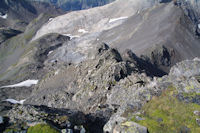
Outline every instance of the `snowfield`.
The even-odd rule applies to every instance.
[[[38,82],[38,80],[29,80],[31,79],[24,81],[13,85],[9,85],[0,87],[1,88],[7,88],[20,87],[29,87],[33,85],[36,85]]]
[[[109,20],[109,23],[112,23],[120,20],[124,20],[128,18],[127,16],[123,17],[115,18]]]
[[[7,100],[3,100],[9,102],[13,104],[23,104],[25,100],[26,99],[18,101],[14,99],[5,99]]]

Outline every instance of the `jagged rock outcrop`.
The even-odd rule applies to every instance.
[[[190,26],[191,30],[195,33],[195,35],[199,36],[200,34],[200,24],[199,26],[200,22],[200,3],[199,1],[191,0],[185,1],[187,0],[175,0],[175,4],[182,8],[185,14],[186,15],[188,16],[194,25],[192,25]]]
[[[133,122],[137,122],[143,124],[148,121],[150,121],[149,124],[154,122],[153,119],[159,118],[162,122],[164,118],[165,119],[162,113],[154,116],[154,114],[151,117],[145,116],[146,110],[151,111],[147,109],[154,105],[157,109],[156,101],[152,101],[155,103],[151,103],[152,97],[158,96],[162,95],[160,100],[161,104],[165,104],[163,108],[163,113],[166,109],[164,108],[169,105],[165,105],[167,104],[173,104],[173,105],[177,102],[183,106],[191,106],[191,110],[185,113],[191,113],[191,111],[198,112],[194,108],[200,106],[199,99],[199,85],[200,87],[199,80],[199,68],[200,62],[198,58],[192,60],[188,60],[181,62],[171,68],[170,74],[157,79],[153,82],[151,81],[150,93],[147,93],[150,100],[142,100],[138,103],[133,103],[142,97],[135,99],[129,103],[129,107],[127,106],[124,111],[119,107],[118,112],[113,115],[108,122],[104,127],[104,131],[111,132],[122,131],[120,132],[133,131],[137,127]],[[171,131],[188,131],[193,130],[194,132],[194,127],[189,128],[185,126],[180,129],[178,128]],[[169,103],[161,100],[168,100],[163,97],[170,97],[170,99],[175,99],[174,103]],[[113,96],[118,97],[115,99],[119,99],[119,94],[123,93],[124,89],[119,88],[121,89],[115,94]],[[150,105],[145,108],[141,107],[147,104],[146,101],[150,101]],[[154,130],[150,127],[155,127],[147,124],[149,129],[148,131],[152,132]],[[147,132],[143,126],[138,129],[143,130],[143,132]],[[192,119],[198,123],[198,119],[196,116]],[[141,89],[143,87],[140,87],[140,93],[145,94]],[[154,124],[159,123],[159,120],[155,120]],[[153,132],[162,131],[159,128]],[[175,107],[173,106],[168,113],[174,109]],[[145,92],[147,88],[149,85],[145,85]],[[151,114],[156,112],[156,111],[152,110]],[[132,108],[130,108],[130,104],[132,102]],[[134,95],[138,92],[135,90]],[[131,89],[134,86],[130,86]],[[143,105],[141,101],[144,101]],[[133,93],[128,92],[132,95]],[[158,111],[159,109],[161,107],[158,107]],[[154,117],[156,118],[150,118]]]
[[[147,54],[146,55],[142,55],[142,57],[145,61],[149,62],[154,65],[154,66],[167,73],[169,72],[169,70],[174,63],[175,62],[176,54],[175,56],[175,51],[172,49],[167,48],[164,46],[160,45],[156,45],[151,48],[147,50]]]
[[[159,78],[152,78],[151,76],[147,76],[144,69],[139,67],[140,61],[144,61],[129,50],[125,53],[121,55],[116,49],[110,48],[107,44],[103,44],[98,47],[95,53],[95,58],[90,60],[85,61],[77,65],[69,64],[62,68],[58,71],[51,74],[47,74],[43,80],[36,86],[30,98],[26,99],[25,104],[38,105],[36,106],[31,106],[27,105],[17,106],[10,110],[7,116],[12,118],[9,119],[14,123],[19,122],[15,120],[27,121],[30,125],[37,122],[51,121],[55,127],[56,126],[62,129],[68,127],[56,120],[68,111],[64,109],[70,109],[74,115],[73,111],[78,110],[84,113],[83,117],[77,118],[83,122],[81,124],[77,124],[70,120],[69,123],[74,123],[74,126],[78,125],[82,125],[89,131],[96,131],[95,129],[90,126],[99,121],[101,129],[97,131],[102,133],[102,129],[106,132],[121,132],[137,130],[139,132],[147,132],[147,129],[152,127],[146,127],[136,123],[139,121],[146,120],[142,116],[142,108],[155,97],[159,97],[163,92],[172,86],[175,88],[172,96],[184,102],[199,104],[198,95],[189,95],[192,94],[199,94],[199,66],[200,62],[199,59],[190,60],[179,63],[170,70],[170,74]],[[92,114],[97,116],[94,121],[90,120],[93,119]],[[61,115],[54,115],[55,112]],[[181,130],[186,130],[186,128],[182,128]],[[68,121],[64,120],[64,124]],[[72,116],[73,119],[77,117]],[[133,117],[135,119],[131,121]]]
[[[128,56],[123,55],[123,58],[120,54],[116,49],[110,48],[105,44],[101,44],[97,49],[95,53],[95,58],[81,63],[77,65],[70,64],[67,67],[60,70],[56,73],[50,75],[45,79],[41,81],[37,88],[33,91],[32,96],[25,101],[26,104],[43,105],[53,108],[61,108],[76,109],[80,110],[85,113],[91,113],[104,112],[101,117],[109,118],[111,114],[119,109],[117,114],[121,114],[126,112],[127,107],[134,108],[134,103],[138,101],[138,105],[137,109],[141,108],[142,104],[151,99],[151,95],[159,94],[159,90],[154,88],[153,79],[145,74],[144,68],[147,70],[144,66],[140,68],[140,58],[136,56]],[[135,54],[130,51],[126,51],[129,52],[125,55],[130,54]],[[113,127],[114,122],[111,122]],[[152,76],[155,73],[151,73]],[[110,110],[110,113],[106,112]]]
[[[121,56],[117,50],[108,47],[108,46],[104,44],[99,48],[97,49],[97,53],[95,59],[86,61],[81,63],[77,66],[71,65],[66,69],[61,71],[64,71],[69,74],[75,78],[68,78],[69,82],[65,81],[65,86],[60,87],[60,91],[66,93],[61,93],[57,91],[57,92],[53,94],[52,91],[58,89],[59,85],[51,91],[48,91],[51,93],[44,93],[43,92],[44,96],[38,97],[39,91],[34,92],[34,96],[30,99],[31,103],[35,103],[49,105],[52,107],[57,107],[74,108],[70,105],[75,105],[78,107],[80,106],[83,110],[87,111],[92,110],[91,106],[94,106],[94,108],[97,108],[99,103],[104,101],[104,98],[108,92],[117,82],[126,77],[132,72],[135,71],[139,71],[132,66],[132,64],[123,61]],[[39,90],[46,91],[45,88],[46,85],[54,76],[52,76],[50,79],[46,79],[46,81],[42,81],[40,87],[39,85]],[[58,98],[55,102],[53,96],[58,94],[60,96],[55,96]],[[61,75],[62,72],[55,76],[55,77]],[[56,103],[63,103],[62,105]],[[59,100],[65,101],[64,103]],[[62,75],[64,76],[70,76],[68,75]],[[66,100],[61,100],[64,98]],[[34,97],[37,95],[37,98]],[[68,94],[66,95],[63,94]]]
[[[137,133],[148,133],[148,132],[147,128],[140,125],[136,123],[132,122],[126,122],[120,125],[121,126],[117,126],[113,129],[113,133],[120,133],[118,132],[122,133],[126,133],[124,132],[130,133],[134,133],[132,132]]]

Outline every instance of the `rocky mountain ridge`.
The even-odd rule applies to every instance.
[[[12,126],[12,123],[18,124],[13,127],[17,130],[26,130],[28,126],[37,123],[47,123],[57,128],[71,130],[75,132],[76,128],[74,127],[81,127],[76,130],[87,130],[90,132],[102,132],[102,128],[105,132],[114,132],[119,131],[124,132],[129,129],[133,133],[133,129],[140,132],[147,132],[152,127],[142,127],[135,123],[148,119],[138,115],[143,106],[153,99],[153,97],[158,97],[172,86],[176,88],[173,92],[173,97],[177,97],[180,101],[199,104],[197,100],[190,101],[187,97],[192,93],[191,99],[192,98],[198,97],[199,89],[199,82],[198,78],[199,72],[199,66],[200,64],[199,59],[190,60],[179,63],[171,69],[169,75],[164,76],[161,78],[153,78],[147,75],[145,70],[138,67],[139,63],[136,57],[130,55],[135,55],[129,51],[122,56],[115,50],[104,44],[97,48],[96,57],[93,61],[87,61],[82,63],[77,66],[71,65],[57,73],[50,75],[33,88],[35,88],[30,97],[26,99],[24,105],[17,105],[9,111],[8,115]],[[73,77],[68,82],[65,80],[65,87],[63,84],[61,89],[59,85],[50,81],[53,79],[66,79],[66,77]],[[135,119],[130,121],[131,116],[137,116],[136,121]],[[96,129],[97,124],[102,127],[98,129]],[[52,86],[54,84],[54,87],[50,88],[46,85]],[[76,69],[79,70],[76,77]],[[129,125],[124,125],[123,123],[129,123]],[[21,123],[26,126],[21,127]],[[69,111],[62,108],[70,109]],[[78,113],[76,110],[82,111]],[[56,80],[60,82],[62,80]],[[193,131],[193,128],[189,129]],[[151,72],[152,68],[149,69]]]
[[[11,133],[25,132],[32,133],[43,131],[50,133],[56,133],[60,132],[65,133],[78,133],[93,132],[98,133],[139,132],[144,133],[177,132],[196,133],[200,132],[200,87],[200,63],[199,54],[200,42],[198,32],[198,2],[193,0],[187,1],[172,1],[164,0],[160,1],[154,0],[149,1],[145,0],[117,0],[107,5],[90,9],[72,12],[56,17],[54,15],[42,14],[32,21],[22,30],[15,30],[12,28],[5,28],[0,29],[0,119],[0,132]]]

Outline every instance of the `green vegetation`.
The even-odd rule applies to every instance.
[[[60,132],[50,126],[46,124],[38,124],[34,126],[29,128],[27,132],[28,133],[58,133]]]
[[[13,133],[17,132],[17,129],[13,129],[9,128],[7,129],[2,133]]]
[[[193,133],[195,133],[200,132],[200,125],[199,127],[195,119],[200,117],[196,116],[193,112],[196,110],[200,111],[200,106],[196,104],[191,103],[187,103],[180,101],[176,98],[174,96],[175,93],[177,93],[175,88],[171,87],[169,89],[163,92],[161,96],[157,97],[153,97],[151,101],[142,107],[143,113],[139,116],[145,119],[143,120],[137,120],[134,115],[132,119],[132,121],[134,121],[148,128],[148,129],[150,133],[178,133],[183,130],[183,127],[187,127]]]
[[[182,93],[183,97],[186,98],[186,97],[191,99],[196,97],[199,96],[200,96],[200,93],[190,92],[192,93]]]
[[[188,86],[186,86],[186,90],[188,90],[189,91],[194,89],[194,86],[192,85]]]

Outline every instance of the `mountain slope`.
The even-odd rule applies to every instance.
[[[71,44],[73,51],[79,53],[83,56],[76,60],[81,60],[87,57],[94,45],[98,42],[104,42],[114,47],[118,48],[122,52],[126,49],[132,49],[138,56],[143,55],[148,60],[167,72],[168,72],[169,68],[179,61],[186,59],[190,59],[194,57],[200,56],[198,51],[199,45],[199,41],[198,36],[195,36],[195,29],[196,25],[189,16],[187,16],[181,6],[177,6],[174,2],[157,4],[157,1],[148,1],[144,0],[136,1],[130,0],[125,3],[121,0],[119,0],[105,6],[87,10],[74,12],[55,18],[44,25],[42,27],[37,33],[33,40],[38,38],[48,33],[54,32],[65,35],[71,36],[74,40]],[[52,59],[58,59],[64,61],[68,61],[58,54]],[[159,56],[163,56],[157,62],[152,61]],[[70,56],[64,52],[65,57]],[[155,56],[151,54],[152,51],[154,51]],[[63,49],[69,50],[67,46]],[[165,50],[167,55],[165,55]]]
[[[32,20],[37,17],[40,13],[48,13],[52,15],[57,15],[62,13],[60,10],[53,6],[47,3],[29,2],[25,0],[15,1],[17,0],[1,0],[0,3],[0,15],[5,17],[0,17],[0,27],[10,27],[16,29],[23,30],[26,25]]]
[[[191,27],[193,27],[193,23],[190,19],[185,16],[183,11],[178,7],[175,6],[171,3],[167,5],[161,5],[153,8],[131,17],[125,22],[121,25],[117,27],[107,31],[103,32],[99,38],[103,41],[123,51],[126,49],[130,49],[134,51],[137,55],[148,54],[153,51],[152,47],[156,47],[160,45],[167,47],[172,52],[171,63],[171,67],[176,62],[186,59],[191,59],[200,55],[198,51],[200,47],[200,40],[194,34]]]
[[[153,0],[148,1],[144,0],[137,0],[135,1],[131,0],[127,0],[127,2],[121,1],[123,0],[119,0],[104,6],[81,11],[75,11],[53,19],[46,24],[38,31],[36,36],[35,39],[40,37],[45,34],[53,32],[55,32],[63,34],[80,35],[83,31],[78,31],[79,29],[83,29],[87,31],[87,30],[91,32],[99,32],[103,30],[111,28],[114,26],[118,25],[122,22],[121,21],[117,23],[110,23],[114,20],[121,17],[124,18],[123,20],[130,16],[136,13],[140,10],[150,7],[155,4],[155,1]]]
[[[55,5],[59,7],[65,11],[71,11],[78,10],[87,9],[93,7],[101,6],[109,3],[115,0],[71,0],[73,1],[69,0],[28,0],[31,1],[37,1],[41,2],[50,3]]]

